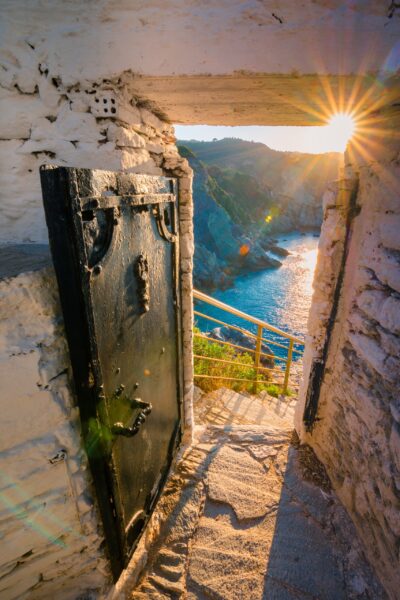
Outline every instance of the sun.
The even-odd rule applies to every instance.
[[[349,140],[355,132],[355,121],[352,115],[348,113],[335,113],[331,118],[328,124],[331,128],[336,130],[341,135],[346,136]]]
[[[340,113],[340,112],[332,115],[326,127],[326,133],[327,137],[330,141],[331,145],[339,151],[344,152],[348,143],[354,134],[356,129],[356,126],[354,118],[350,113]]]

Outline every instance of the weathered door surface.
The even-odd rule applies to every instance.
[[[86,446],[94,477],[115,577],[128,561],[159,494],[180,437],[180,407],[181,393],[180,370],[180,310],[178,276],[178,245],[176,181],[168,178],[79,169],[43,167],[41,171],[43,195],[51,248],[57,276]]]

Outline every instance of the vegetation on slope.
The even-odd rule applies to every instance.
[[[241,391],[254,392],[254,380],[264,382],[257,385],[258,392],[265,390],[271,395],[276,397],[282,393],[282,388],[278,385],[270,382],[270,375],[266,372],[256,374],[254,370],[254,357],[249,353],[237,353],[234,348],[209,341],[196,335],[202,332],[198,328],[194,328],[193,354],[196,355],[223,360],[230,361],[235,364],[229,364],[222,362],[215,362],[207,359],[195,358],[194,365],[194,369],[195,375],[199,376],[204,375],[213,377],[212,379],[206,378],[196,377],[195,382],[202,390],[206,392],[223,387],[229,388],[239,392]],[[251,381],[236,381],[223,378],[246,379]]]

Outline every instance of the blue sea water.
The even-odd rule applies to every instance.
[[[261,319],[304,340],[307,329],[307,322],[312,294],[312,283],[317,258],[318,244],[318,238],[312,233],[303,234],[297,233],[291,233],[277,237],[278,241],[277,245],[287,249],[291,254],[286,257],[277,257],[282,263],[281,267],[266,270],[237,277],[233,287],[226,290],[218,290],[211,293],[213,297],[244,312]],[[247,329],[255,332],[256,327],[235,316],[231,315],[204,303],[196,303],[197,310],[221,320]],[[198,326],[203,331],[209,331],[219,325],[196,316]],[[272,333],[268,333],[267,338],[281,342],[284,338],[279,338]],[[286,352],[274,346],[275,353],[280,356],[286,356]]]

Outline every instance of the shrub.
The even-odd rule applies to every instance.
[[[224,387],[230,388],[236,391],[253,391],[254,384],[248,381],[233,381],[220,378],[225,377],[229,377],[241,379],[256,380],[266,382],[257,386],[258,391],[272,387],[279,389],[279,386],[268,384],[269,377],[266,372],[259,372],[258,376],[253,369],[254,363],[253,355],[249,353],[237,353],[234,348],[227,346],[201,338],[195,335],[193,345],[194,354],[202,356],[232,361],[234,364],[229,364],[205,360],[198,358],[194,358],[194,371],[196,375],[211,375],[216,378],[210,379],[206,378],[196,377],[196,384],[205,392]],[[198,328],[194,328],[194,333],[201,333]]]
[[[265,388],[269,395],[278,398],[282,392],[282,391],[281,387],[276,384],[270,384],[265,387]]]

